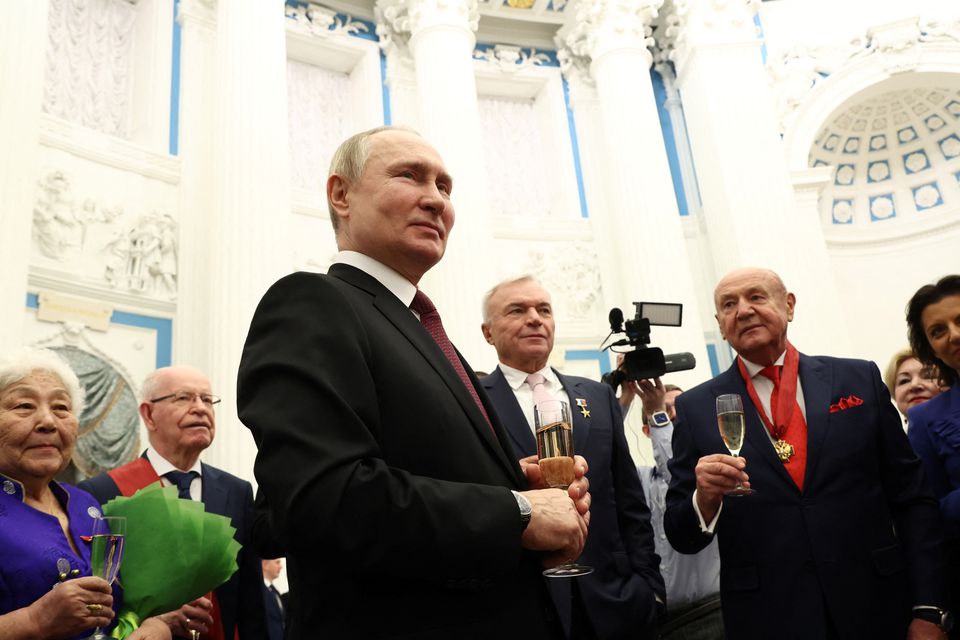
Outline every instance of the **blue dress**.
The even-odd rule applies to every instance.
[[[91,495],[72,486],[51,482],[50,487],[68,516],[70,533],[79,556],[71,547],[56,517],[33,508],[25,503],[23,484],[0,474],[0,614],[5,614],[30,605],[62,581],[61,574],[67,574],[66,579],[91,575],[90,556],[90,543],[81,538],[91,536],[94,519],[100,515],[100,506]],[[118,589],[114,587],[114,609],[119,609]],[[84,638],[90,635],[92,629],[79,634],[75,638]]]

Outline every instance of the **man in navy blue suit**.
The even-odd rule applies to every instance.
[[[118,495],[130,495],[140,488],[157,481],[178,486],[180,498],[202,501],[205,511],[229,517],[236,531],[234,536],[242,546],[237,559],[238,569],[229,580],[215,590],[211,598],[201,598],[175,612],[161,616],[171,627],[175,637],[189,637],[191,631],[200,631],[213,640],[234,640],[236,634],[240,640],[261,640],[267,637],[262,590],[262,575],[259,560],[251,547],[251,533],[254,523],[253,491],[250,483],[224,471],[200,462],[200,453],[212,444],[216,429],[215,406],[220,400],[212,394],[210,382],[205,373],[190,367],[179,366],[157,369],[144,380],[139,411],[147,429],[150,445],[141,457],[123,466],[80,483],[80,487],[94,495],[102,505]]]
[[[670,543],[681,553],[696,553],[717,536],[721,563],[721,597],[728,638],[766,640],[944,638],[952,616],[942,609],[946,601],[942,563],[942,533],[937,508],[875,364],[866,361],[802,355],[787,340],[787,325],[793,318],[796,299],[774,272],[750,267],[729,273],[717,285],[714,298],[720,331],[739,356],[730,370],[678,397],[665,527]],[[739,458],[728,455],[717,426],[716,397],[723,394],[739,394],[743,401],[746,432]],[[730,496],[738,482],[756,491],[753,495]]]
[[[594,572],[583,577],[547,580],[568,636],[577,639],[656,638],[657,613],[665,600],[665,586],[658,567],[649,512],[641,484],[625,438],[620,408],[610,386],[588,379],[560,374],[546,364],[553,347],[554,321],[550,295],[530,276],[500,283],[484,297],[483,336],[496,348],[500,365],[482,381],[518,455],[529,456],[521,464],[535,464],[537,450],[533,428],[534,394],[543,392],[570,405],[575,452],[587,458],[592,497],[590,533],[579,562],[592,567]],[[533,391],[541,383],[544,391]]]

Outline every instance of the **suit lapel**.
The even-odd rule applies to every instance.
[[[481,380],[481,384],[486,390],[497,413],[514,448],[522,457],[537,454],[537,447],[533,433],[511,387],[507,382],[501,370],[498,366],[491,374]]]
[[[806,414],[807,434],[807,457],[804,478],[804,487],[809,487],[818,463],[822,458],[822,447],[829,424],[829,407],[831,402],[832,370],[817,360],[800,354],[799,374],[802,387]]]
[[[473,398],[440,348],[409,309],[376,279],[360,270],[347,265],[335,264],[330,267],[328,274],[367,292],[373,296],[373,305],[417,350],[435,371],[458,401],[477,435],[486,445],[513,478],[517,478],[518,462],[509,460],[506,450],[497,440],[491,427],[481,413]],[[465,369],[470,372],[470,367],[458,352],[457,353]],[[497,421],[492,414],[491,421]]]
[[[208,512],[229,517],[231,515],[227,511],[227,492],[223,482],[220,481],[220,474],[218,470],[201,462],[202,477],[201,490],[201,501],[204,506],[204,510]]]
[[[758,460],[772,469],[773,473],[790,486],[795,492],[799,490],[777,455],[774,449],[767,430],[760,417],[758,408],[754,406],[750,398],[745,384],[739,372],[736,361],[732,366],[723,374],[714,379],[712,390],[715,396],[732,393],[739,394],[743,400],[746,429],[741,455],[748,460],[747,474],[751,474],[748,466]],[[717,433],[719,439],[719,429],[715,426]],[[711,408],[712,414],[716,408]]]
[[[570,404],[571,419],[573,431],[574,453],[584,452],[591,425],[591,417],[583,414],[592,410],[586,393],[579,383],[574,382],[571,378],[561,374],[554,369],[554,373],[556,374],[568,396]],[[586,406],[581,407],[576,404],[578,399],[583,400]]]

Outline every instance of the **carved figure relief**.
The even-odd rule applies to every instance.
[[[601,299],[602,291],[596,251],[592,245],[580,242],[573,242],[561,247],[554,247],[548,251],[535,251],[530,253],[524,271],[531,274],[542,282],[545,288],[553,294],[553,302],[560,315],[575,320],[592,320],[591,313],[596,305]]]
[[[151,293],[159,297],[175,298],[177,290],[177,223],[170,215],[153,212],[141,217],[133,227],[119,233],[104,247],[110,256],[107,262],[104,277],[112,287],[138,293]]]
[[[51,171],[38,181],[38,192],[33,211],[33,236],[42,254],[53,259],[64,260],[70,251],[82,252],[86,244],[88,227],[93,224],[109,224],[124,213],[122,208],[101,206],[89,199],[79,202],[72,192],[72,188],[69,178],[60,171]]]

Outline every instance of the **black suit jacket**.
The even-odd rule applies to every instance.
[[[505,433],[479,387],[494,425],[488,424],[445,356],[409,309],[372,277],[348,265],[334,265],[326,276],[299,272],[279,280],[265,295],[256,311],[243,353],[238,380],[239,416],[252,431],[259,448],[255,470],[275,527],[287,544],[290,587],[297,594],[288,612],[288,638],[341,637],[397,637],[442,638],[503,637],[521,628],[533,637],[548,637],[557,630],[536,557],[522,550],[519,509],[511,491],[526,484]]]
[[[260,560],[250,547],[250,540],[253,523],[253,494],[251,484],[229,473],[206,464],[202,464],[202,502],[207,512],[229,517],[235,530],[235,538],[242,546],[237,559],[238,569],[229,580],[215,590],[220,607],[225,636],[229,640],[234,637],[234,631],[238,629],[240,640],[261,640],[266,637],[266,625],[261,590],[263,582]],[[79,483],[80,487],[93,494],[102,505],[121,494],[111,476],[104,473]]]
[[[755,495],[725,498],[716,528],[721,562],[721,593],[727,636],[739,639],[824,638],[829,619],[841,639],[905,638],[913,604],[943,605],[942,532],[936,502],[929,493],[920,464],[905,436],[901,422],[875,365],[865,361],[800,355],[799,372],[806,412],[808,454],[802,493],[776,455],[764,427],[749,398],[736,364],[724,373],[678,397],[665,526],[670,543],[682,553],[696,553],[712,539],[700,531],[691,496],[695,488],[695,467],[700,456],[726,452],[716,424],[715,397],[727,393],[740,393],[745,403],[746,434],[742,453]],[[852,395],[863,403],[831,412],[831,407]]]
[[[659,570],[660,557],[656,554],[649,510],[645,502],[643,489],[625,438],[621,411],[611,387],[585,378],[558,374],[561,384],[570,398],[575,452],[587,460],[592,501],[590,531],[580,562],[594,568],[594,573],[576,579],[586,612],[599,639],[655,638],[658,607],[655,596],[665,601],[665,585]],[[515,395],[499,367],[482,381],[509,434],[515,449],[522,457],[538,453],[535,439]],[[570,618],[569,580],[550,579],[548,583],[562,619]],[[577,404],[577,398],[585,401],[588,417]]]

